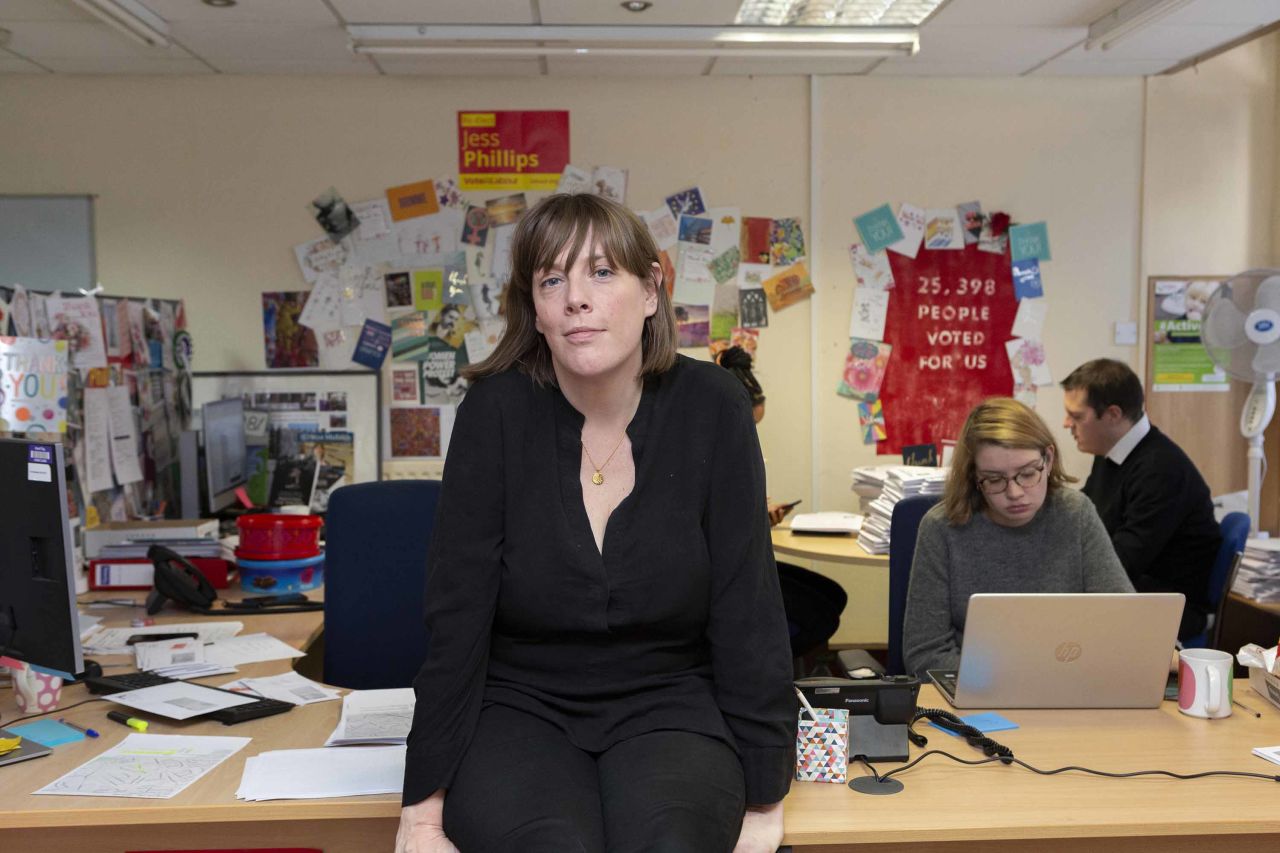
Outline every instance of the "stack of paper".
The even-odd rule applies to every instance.
[[[341,716],[337,727],[326,742],[324,746],[341,746],[355,744],[404,744],[410,731],[415,703],[415,695],[412,688],[354,691],[344,697]]]
[[[406,747],[400,746],[367,747],[356,750],[308,749],[269,751],[247,759],[240,786],[236,793],[238,799],[253,801],[280,799],[302,799],[397,793],[402,792]]]
[[[207,662],[205,658],[205,646],[197,640],[178,639],[165,641],[137,643],[133,646],[137,669],[176,679],[190,679],[236,671],[233,667]]]
[[[860,504],[858,512],[865,515],[871,502],[881,493],[890,470],[896,466],[890,465],[856,466],[852,471],[852,484],[851,489],[858,495]]]
[[[130,734],[120,743],[33,793],[84,796],[167,798],[175,796],[250,742],[248,737],[215,737],[137,734]]]
[[[1262,602],[1273,602],[1280,601],[1280,540],[1251,538],[1247,540],[1243,556],[1232,587],[1232,591],[1247,598]]]
[[[262,697],[276,699],[296,705],[302,705],[340,699],[341,695],[338,691],[306,678],[298,673],[290,671],[276,676],[253,678],[244,678],[222,685],[222,689],[238,692],[248,692]]]
[[[85,653],[104,655],[124,655],[133,653],[127,642],[129,638],[135,635],[148,635],[172,633],[195,633],[202,644],[233,637],[243,628],[243,623],[236,621],[220,620],[216,621],[134,627],[104,628],[100,626],[81,642]]]
[[[905,497],[920,494],[935,495],[942,494],[949,469],[928,467],[899,465],[888,467],[882,492],[867,506],[859,537],[859,543],[868,553],[883,554],[889,552],[890,526],[893,509],[897,502]]]

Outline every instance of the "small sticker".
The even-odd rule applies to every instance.
[[[28,445],[28,462],[49,464],[53,462],[54,454],[53,447],[49,445],[37,444]]]
[[[46,463],[32,462],[28,462],[28,480],[39,482],[52,482],[52,466]]]

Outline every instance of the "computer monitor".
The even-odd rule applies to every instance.
[[[243,401],[235,398],[205,403],[202,407],[202,425],[205,465],[205,493],[209,512],[216,512],[234,504],[236,500],[235,490],[246,484],[246,440]]]
[[[64,448],[61,444],[0,438],[0,536],[0,654],[71,677],[84,669],[75,596],[75,574],[65,472]]]

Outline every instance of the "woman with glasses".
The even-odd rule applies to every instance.
[[[1055,439],[1042,419],[1028,407],[1010,398],[992,398],[978,405],[969,415],[958,438],[942,501],[926,514],[920,525],[911,572],[903,630],[904,658],[907,671],[921,674],[930,669],[958,669],[969,597],[976,593],[1028,593],[1129,592],[1134,591],[1090,499],[1064,485],[1075,480],[1064,472]]]

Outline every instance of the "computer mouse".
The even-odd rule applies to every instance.
[[[101,677],[103,674],[103,668],[97,661],[90,659],[84,659],[84,669],[80,676],[82,677]]]

